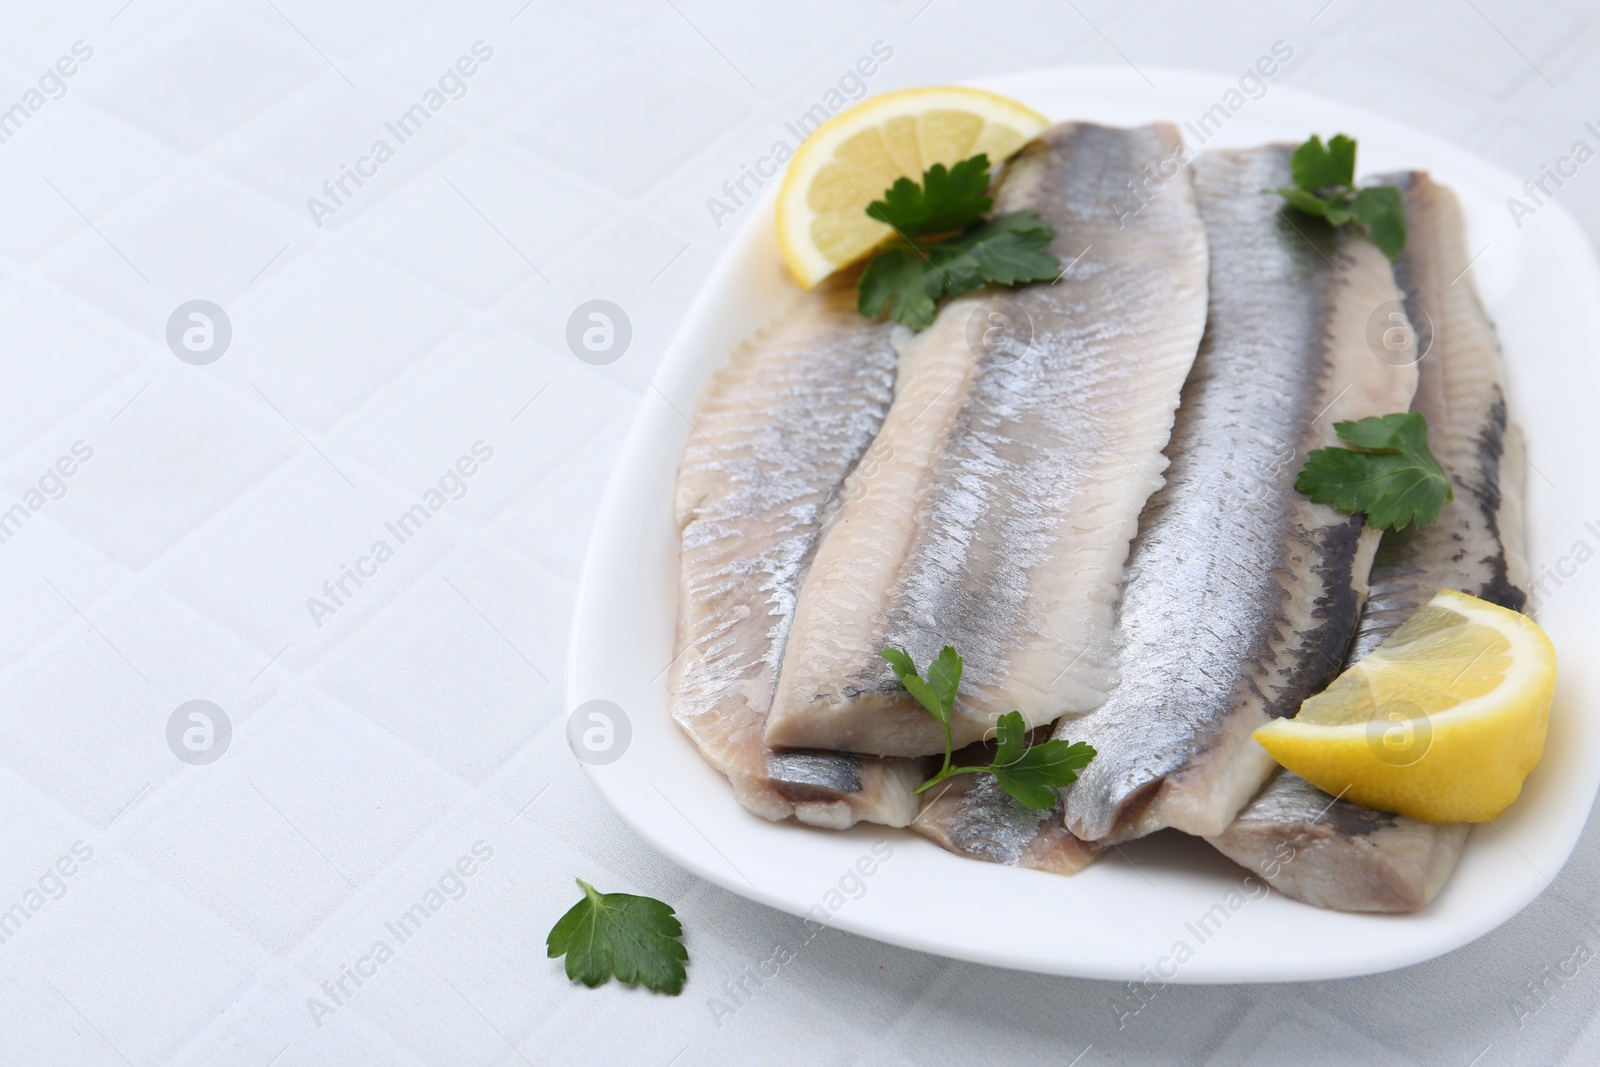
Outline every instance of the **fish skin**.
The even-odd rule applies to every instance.
[[[1456,589],[1514,610],[1527,611],[1529,580],[1524,551],[1523,493],[1526,465],[1517,427],[1508,423],[1501,357],[1495,331],[1473,283],[1460,208],[1452,192],[1419,171],[1374,178],[1403,190],[1409,243],[1394,265],[1418,339],[1419,383],[1412,407],[1428,420],[1430,447],[1456,489],[1430,526],[1385,532],[1371,572],[1371,593],[1345,666],[1364,657],[1443,588]],[[1470,831],[1466,824],[1433,824],[1382,813],[1339,800],[1283,769],[1212,844],[1241,865],[1257,870],[1287,896],[1338,911],[1409,912],[1428,905],[1453,870]],[[1266,875],[1264,867],[1287,852],[1293,858]]]
[[[673,717],[711,765],[728,777],[741,804],[767,819],[795,818],[810,825],[841,829],[863,820],[904,827],[917,814],[918,802],[911,791],[925,776],[918,761],[868,759],[840,753],[771,752],[761,739],[800,582],[826,517],[847,474],[864,460],[891,401],[896,362],[888,325],[869,322],[856,312],[851,281],[839,278],[800,298],[784,315],[738,349],[703,394],[677,476],[675,511],[681,536],[679,612],[676,655],[668,678]]]
[[[1453,482],[1455,497],[1430,526],[1385,533],[1373,570],[1371,601],[1352,646],[1350,662],[1363,658],[1441,588],[1455,589],[1520,612],[1527,603],[1528,570],[1523,551],[1523,482],[1526,463],[1515,428],[1509,425],[1499,346],[1492,323],[1471,280],[1460,208],[1452,192],[1422,172],[1407,172],[1374,179],[1403,190],[1411,239],[1395,265],[1396,278],[1406,291],[1406,311],[1417,332],[1417,350],[1428,353],[1419,362],[1419,387],[1412,407],[1428,420],[1430,447]]]
[[[1069,269],[1062,281],[1006,292],[1013,322],[1032,322],[1032,347],[1020,359],[987,359],[969,331],[983,328],[992,292],[950,302],[904,352],[894,404],[879,435],[886,461],[852,476],[846,505],[826,532],[805,583],[766,735],[767,743],[893,755],[943,752],[941,726],[905,692],[877,650],[901,646],[923,665],[946,643],[960,651],[966,667],[951,726],[956,747],[990,736],[997,716],[1018,709],[1031,727],[1097,704],[1115,679],[1108,643],[1128,545],[1145,499],[1161,484],[1162,448],[1205,322],[1206,248],[1186,168],[1138,213],[1114,212],[1131,183],[1182,152],[1178,130],[1167,124],[1125,130],[1068,122],[1043,133],[1009,165],[997,197],[997,211],[1035,209],[1056,232],[1052,250]]]
[[[1232,860],[1253,871],[1285,896],[1324,908],[1356,912],[1399,913],[1415,911],[1432,900],[1453,869],[1471,829],[1466,824],[1432,824],[1336,800],[1295,775],[1283,770],[1246,806],[1224,832],[1207,840]]]
[[[923,795],[921,810],[909,828],[946,850],[959,856],[1064,875],[1075,874],[1094,861],[1104,848],[1085,843],[1068,832],[1062,822],[1062,808],[1059,799],[1052,809],[1032,810],[1011,797],[992,774],[968,774],[953,777]],[[988,765],[994,761],[995,744],[978,743],[956,753],[952,761],[959,766]]]
[[[1208,326],[1173,429],[1166,486],[1146,505],[1132,549],[1118,617],[1123,679],[1101,706],[1084,716],[1062,718],[1055,736],[1090,743],[1099,753],[1065,792],[1067,828],[1083,840],[1116,842],[1170,826],[1199,836],[1221,833],[1277,766],[1250,734],[1272,718],[1290,715],[1334,676],[1358,621],[1379,531],[1297,492],[1292,484],[1307,452],[1338,443],[1332,423],[1406,410],[1416,386],[1416,369],[1379,361],[1364,337],[1372,310],[1401,297],[1387,259],[1364,237],[1289,214],[1267,190],[1292,184],[1289,145],[1214,151],[1196,159],[1195,184],[1212,251]]]

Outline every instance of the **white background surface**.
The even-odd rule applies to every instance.
[[[0,150],[0,312],[8,329],[0,407],[0,508],[11,506],[79,439],[95,454],[0,550],[0,913],[81,840],[94,853],[0,944],[0,1062],[35,1064],[963,1063],[1010,1058],[1066,1063],[1593,1063],[1600,1055],[1594,963],[1559,981],[1563,960],[1600,950],[1592,833],[1546,895],[1502,929],[1446,958],[1380,977],[1299,986],[1168,988],[1118,1028],[1127,988],[955,964],[828,931],[807,942],[798,922],[710,887],[653,855],[596,800],[563,741],[562,677],[576,566],[617,443],[679,316],[740,216],[715,227],[706,204],[878,40],[894,48],[872,91],[1057,63],[1122,62],[1241,71],[1279,38],[1297,50],[1281,81],[1354,101],[1454,139],[1527,178],[1600,122],[1600,11],[1577,3],[1304,4],[808,3],[792,9],[728,3],[242,3],[8,4],[0,22],[0,111],[81,39],[95,55]],[[576,895],[572,877],[670,900],[688,927],[692,978],[682,998],[571,987],[543,950],[545,932]],[[493,59],[319,230],[304,205],[481,38]],[[495,457],[319,629],[305,605],[479,439]],[[563,340],[571,309],[598,296],[625,307],[635,332],[626,357],[601,370],[577,362]],[[165,346],[165,321],[179,303],[199,296],[226,308],[235,340],[215,365],[185,365]],[[234,724],[230,749],[207,767],[180,763],[165,741],[172,709],[197,697],[221,704]],[[404,945],[384,930],[478,842],[494,854]],[[318,1026],[306,1004],[382,937],[395,952]],[[783,945],[795,958],[717,1021],[709,1003]],[[1600,234],[1600,172],[1587,167],[1558,198]]]

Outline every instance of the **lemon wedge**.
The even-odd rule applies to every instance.
[[[1256,730],[1253,736],[1280,764],[1329,793],[1377,809],[1431,822],[1483,822],[1496,818],[1519,796],[1523,781],[1542,757],[1556,677],[1555,651],[1546,634],[1528,617],[1459,592],[1442,590],[1369,655],[1346,670],[1324,692],[1306,701],[1295,719],[1279,719]]]
[[[1004,161],[1051,124],[1046,117],[1016,101],[984,90],[954,86],[909,89],[876,96],[828,120],[803,143],[789,164],[777,199],[776,214],[780,247],[786,264],[803,287],[810,289],[832,272],[866,257],[892,233],[890,227],[866,216],[865,209],[901,176],[920,182],[924,171],[938,162],[948,166],[984,152],[992,165]]]

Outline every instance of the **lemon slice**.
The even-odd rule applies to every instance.
[[[1484,822],[1499,816],[1519,795],[1524,779],[1541,759],[1556,678],[1556,654],[1546,634],[1528,617],[1459,592],[1445,589],[1411,617],[1374,651],[1341,674],[1324,692],[1306,701],[1295,719],[1279,719],[1256,730],[1254,736],[1280,764],[1331,794],[1377,809],[1432,822]]]
[[[938,162],[949,166],[982,152],[993,165],[1007,159],[1051,124],[1046,117],[1011,99],[983,90],[960,87],[933,87],[897,91],[874,97],[829,119],[804,142],[790,162],[779,193],[776,210],[779,244],[786,263],[801,285],[809,289],[831,273],[868,255],[893,232],[887,225],[867,217],[864,209],[902,176],[920,182],[924,171]]]

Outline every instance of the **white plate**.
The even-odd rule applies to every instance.
[[[595,697],[616,702],[631,720],[631,745],[618,761],[588,771],[603,798],[635,832],[674,861],[714,883],[776,908],[882,941],[992,965],[1103,979],[1202,982],[1305,980],[1367,974],[1422,961],[1469,943],[1519,912],[1554,877],[1575,844],[1600,782],[1600,733],[1582,709],[1595,692],[1594,670],[1579,657],[1597,647],[1592,605],[1600,575],[1600,498],[1595,477],[1600,275],[1587,237],[1557,203],[1514,226],[1503,201],[1520,191],[1521,180],[1439,139],[1346,105],[1274,85],[1231,117],[1208,144],[1244,145],[1345,131],[1359,139],[1361,174],[1406,167],[1428,169],[1458,191],[1468,215],[1476,278],[1499,328],[1508,361],[1513,413],[1529,431],[1531,556],[1536,574],[1560,568],[1562,586],[1550,579],[1540,617],[1561,652],[1561,674],[1545,757],[1519,802],[1496,825],[1477,828],[1453,877],[1430,908],[1410,916],[1362,916],[1325,911],[1270,893],[1200,842],[1172,832],[1132,844],[1071,879],[957,858],[908,832],[868,826],[837,834],[764,821],[743,811],[669,718],[663,682],[673,647],[677,554],[671,504],[675,470],[702,384],[736,344],[793,295],[774,242],[771,183],[693,304],[646,395],[604,499],[581,582],[569,671],[568,709]],[[1115,124],[1194,120],[1236,86],[1236,79],[1183,71],[1147,70],[1157,89],[1126,68],[1077,68],[1005,76],[980,83],[1052,115]]]

